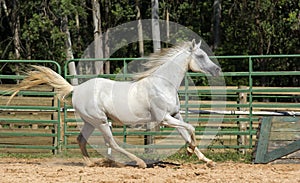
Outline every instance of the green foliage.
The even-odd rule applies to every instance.
[[[19,5],[15,7],[12,2],[5,0],[8,10],[8,15],[1,6],[0,17],[0,23],[2,28],[0,30],[0,53],[2,59],[15,59],[15,49],[13,40],[15,17],[19,15],[20,21],[20,27],[19,36],[21,44],[21,59],[46,59],[59,61],[62,65],[66,58],[65,45],[66,36],[62,30],[62,18],[68,17],[68,26],[71,36],[73,53],[75,58],[80,58],[87,47],[94,39],[93,31],[92,6],[90,0],[64,0],[36,1],[32,0],[24,1],[14,1]],[[255,0],[255,1],[230,0],[221,2],[220,43],[214,51],[215,55],[244,55],[277,54],[292,54],[300,52],[300,2],[292,0],[266,1]],[[165,20],[167,11],[172,21],[185,26],[201,36],[210,46],[214,45],[214,1],[183,0],[177,1],[163,0],[159,0],[159,11],[160,19]],[[136,20],[136,10],[135,6],[137,1],[115,0],[100,0],[102,31],[105,32],[111,28],[126,22]],[[264,60],[257,60],[255,64],[255,69],[274,70],[279,68],[290,70],[299,70],[299,65],[293,60],[282,60],[274,62],[266,59]],[[218,60],[224,71],[247,71],[247,61],[242,60],[234,63],[223,60]],[[121,57],[138,57],[138,45],[134,43],[120,49],[112,56]],[[151,1],[144,1],[138,0],[142,19],[146,19],[151,18]],[[152,52],[152,43],[145,41],[145,45],[144,49],[146,54]],[[197,83],[207,85],[206,81],[199,79]],[[230,81],[230,77],[227,84],[234,84],[238,81]],[[246,84],[246,80],[240,79],[239,83]],[[111,65],[112,69],[120,66]]]
[[[254,55],[259,54],[273,54],[294,53],[296,48],[299,46],[299,39],[294,39],[299,36],[299,32],[293,31],[299,27],[299,2],[290,0],[283,0],[281,1],[248,1],[250,2],[242,1],[223,1],[223,7],[222,22],[221,24],[223,32],[223,42],[219,50],[221,54],[230,54],[234,55],[239,54],[250,54]],[[294,42],[298,40],[298,43]]]
[[[113,22],[121,22],[126,23],[126,22],[134,20],[135,16],[134,7],[128,3],[124,1],[118,1],[110,3],[112,4],[111,9],[111,13],[115,21]],[[109,23],[112,24],[112,22]]]

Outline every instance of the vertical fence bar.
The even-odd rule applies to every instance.
[[[123,125],[123,143],[126,143],[127,141],[127,134],[126,129],[127,131],[126,127],[127,129],[126,125]]]
[[[253,138],[252,134],[253,124],[253,100],[252,96],[253,88],[253,80],[252,76],[253,68],[253,61],[251,55],[249,58],[249,147],[252,147],[252,142]]]
[[[184,79],[185,88],[184,92],[185,104],[185,120],[183,121],[187,121],[188,117],[188,109],[189,111],[188,104],[189,100],[188,91],[189,87],[188,82],[188,73],[186,73]]]
[[[128,65],[126,59],[123,59],[123,80],[126,80],[128,72]]]
[[[66,134],[68,126],[67,125],[67,115],[68,117],[67,110],[67,105],[68,104],[64,103],[64,126],[63,124],[64,128],[63,132],[64,131],[63,136],[64,134],[64,136],[63,140],[64,138],[63,142],[64,141],[63,145],[64,143],[64,147],[67,147],[68,143],[67,142],[67,135]]]
[[[247,103],[247,92],[239,92],[238,95],[238,104],[242,104],[242,105]],[[237,138],[238,143],[236,144],[239,146],[245,146],[247,143],[247,135],[238,135]],[[243,121],[237,121],[239,129],[239,131],[244,132],[247,130],[247,120],[246,122],[242,120]],[[240,107],[239,105],[238,110],[241,111],[246,111],[246,108],[244,107]],[[243,90],[247,89],[247,86],[238,86],[238,89],[242,89]],[[246,152],[244,148],[240,149],[239,148],[239,153],[240,152],[244,154]],[[248,118],[244,115],[239,115],[238,118],[243,118],[241,119]]]
[[[54,99],[55,101],[55,97],[57,101],[57,140],[56,144],[57,142],[57,146],[56,148],[57,152],[55,153],[61,153],[62,146],[61,131],[61,127],[62,123],[61,118],[61,103],[59,99],[57,98],[54,95]],[[60,76],[62,73],[62,71],[60,65],[57,63],[56,62],[57,72]]]
[[[123,80],[126,80],[126,76],[128,69],[127,63],[125,59],[123,59]],[[123,125],[123,143],[126,143],[127,141],[127,129],[126,125]]]
[[[62,147],[61,130],[61,124],[62,126],[61,122],[62,124],[61,117],[61,103],[58,98],[57,100],[56,98],[57,102],[57,107],[58,107],[57,111],[58,109],[57,114],[57,152],[58,154],[61,153]]]

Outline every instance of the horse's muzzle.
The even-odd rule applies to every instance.
[[[215,67],[215,68],[211,70],[210,74],[215,77],[217,77],[221,75],[222,71],[223,70],[219,67]]]

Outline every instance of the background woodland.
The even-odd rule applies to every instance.
[[[252,55],[285,54],[300,54],[300,1],[290,0],[269,0],[265,1],[257,0],[248,1],[242,0],[229,0],[225,1],[217,0],[206,1],[192,0],[155,0],[149,1],[133,0],[27,0],[0,0],[0,56],[2,60],[16,59],[45,60],[54,60],[63,65],[65,61],[74,58],[81,58],[84,51],[90,43],[97,39],[102,41],[97,57],[104,58],[109,54],[109,46],[105,37],[101,33],[109,31],[109,29],[127,22],[143,19],[157,18],[174,22],[187,27],[202,37],[212,49],[215,55]],[[155,44],[146,41],[142,44],[134,43],[122,48],[111,57],[139,57],[147,55],[155,50]],[[275,62],[268,59],[257,61],[256,68],[266,70],[300,70],[300,62],[292,59],[282,60]],[[23,69],[21,65],[8,63],[0,64],[0,74],[15,73]],[[235,71],[244,70],[243,65],[248,63],[230,63],[219,61],[224,71]],[[119,67],[112,65],[104,65],[98,73],[109,73],[116,72],[109,67],[115,68]]]

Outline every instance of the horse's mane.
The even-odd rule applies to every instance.
[[[135,80],[140,80],[151,75],[154,72],[162,65],[163,65],[169,61],[171,60],[172,56],[180,51],[189,47],[190,46],[190,42],[182,42],[170,48],[165,48],[160,51],[161,52],[156,52],[149,55],[149,57],[147,57],[147,60],[143,65],[147,70],[143,72],[137,73],[135,74],[134,79]]]

